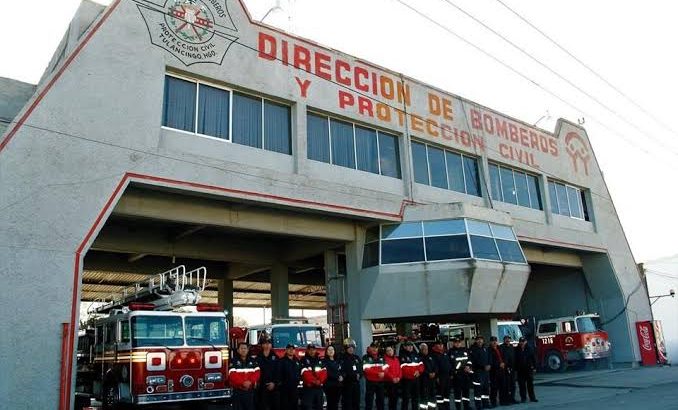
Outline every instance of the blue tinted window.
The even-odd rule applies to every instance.
[[[447,174],[449,182],[449,189],[459,192],[466,192],[465,189],[463,168],[462,161],[462,156],[458,154],[447,151],[446,153],[447,167]]]
[[[502,225],[491,224],[493,235],[496,238],[511,240],[515,240],[515,236],[511,227]]]
[[[398,138],[397,136],[379,132],[378,139],[379,137],[379,150],[381,173],[383,175],[401,179]]]
[[[502,188],[503,195],[504,201],[513,204],[517,204],[517,197],[514,184],[513,173],[511,169],[500,167],[500,172]]]
[[[333,164],[350,168],[355,168],[355,154],[353,128],[352,124],[332,119],[330,128],[332,148],[332,162]]]
[[[196,87],[196,83],[169,76],[165,76],[165,83],[163,113],[163,125],[169,127],[186,131],[195,132]]]
[[[524,263],[525,261],[523,257],[519,243],[514,241],[510,241],[498,239],[496,241],[502,260],[506,262],[513,262]]]
[[[514,171],[515,186],[517,195],[518,204],[525,207],[530,207],[530,199],[528,189],[528,185],[527,178],[526,174],[519,172]]]
[[[484,235],[488,236],[492,236],[492,234],[488,223],[469,219],[467,221],[468,228],[468,232],[471,234]]]
[[[457,235],[455,236],[443,236],[426,238],[426,255],[428,261],[439,260],[454,259],[469,258],[470,254],[467,236],[465,235]]]
[[[569,201],[571,213],[571,217],[583,219],[582,211],[580,205],[580,194],[578,189],[567,186],[567,193]]]
[[[233,117],[232,132],[233,130],[232,142],[253,147],[262,148],[262,99],[237,93],[233,93]]]
[[[567,189],[563,184],[556,184],[556,192],[558,200],[561,215],[570,216],[568,201]]]
[[[428,158],[431,182],[431,185],[437,187],[447,189],[447,172],[445,164],[444,150],[439,149],[428,146],[427,148],[428,154]]]
[[[228,91],[200,84],[198,96],[198,133],[211,136],[225,139],[229,138],[230,95]]]
[[[528,184],[528,189],[530,196],[530,200],[531,202],[530,206],[535,209],[541,210],[542,208],[540,193],[539,187],[539,183],[537,177],[527,174]]]
[[[407,222],[399,224],[394,224],[382,225],[382,238],[386,239],[397,238],[409,237],[422,236],[422,224],[419,222]]]
[[[437,235],[447,235],[465,233],[466,229],[464,219],[454,219],[452,220],[444,220],[428,221],[424,221],[424,235],[428,236]]]
[[[424,255],[423,238],[417,238],[415,239],[409,239],[387,240],[381,242],[382,250],[382,263],[385,264],[394,263],[415,262],[424,261]]]
[[[500,257],[496,247],[494,239],[486,237],[471,235],[470,238],[474,257],[480,259],[500,260]]]
[[[503,197],[502,195],[499,168],[497,165],[491,164],[490,163],[489,168],[491,187],[491,196],[493,200],[503,201]]]
[[[549,182],[548,185],[551,204],[552,212],[558,214],[560,213],[560,209],[559,207],[557,194],[556,190],[556,186],[554,182]]]
[[[465,178],[466,193],[471,195],[480,196],[480,188],[478,171],[477,160],[473,158],[465,156],[463,158]]]
[[[311,159],[328,163],[330,162],[330,150],[329,127],[328,117],[307,113],[307,142],[308,140],[307,155],[310,160]]]
[[[379,242],[373,242],[364,244],[363,264],[363,268],[369,267],[371,266],[375,266],[379,264]]]
[[[414,173],[414,178],[417,183],[425,184],[429,185],[429,180],[427,159],[426,146],[423,144],[415,142],[412,142],[412,153]]]
[[[355,138],[357,161],[357,169],[378,174],[379,172],[377,136],[377,132],[374,130],[356,126],[355,129]]]
[[[264,101],[264,122],[265,126],[264,139],[264,149],[286,154],[291,154],[291,127],[290,120],[291,114],[290,107],[278,104],[268,101]]]

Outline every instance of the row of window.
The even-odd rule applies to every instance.
[[[451,219],[447,220],[408,222],[397,224],[385,224],[368,229],[364,248],[363,267],[390,264],[467,259],[481,259],[514,263],[526,263],[520,245],[511,227],[468,219]]]
[[[280,153],[291,154],[291,107],[261,98],[166,74],[163,113],[164,126]],[[309,159],[401,179],[399,136],[311,112],[307,112],[307,155]],[[479,170],[476,158],[414,141],[412,141],[413,178],[418,183],[481,197]],[[491,199],[539,210],[543,210],[538,176],[495,164],[489,164]],[[581,189],[549,180],[548,186],[553,213],[575,218],[589,220],[585,198]]]

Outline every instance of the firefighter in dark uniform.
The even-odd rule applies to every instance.
[[[262,350],[257,357],[257,361],[260,369],[260,377],[256,400],[257,410],[279,410],[279,403],[280,401],[278,388],[280,383],[279,364],[280,360],[272,350],[271,339],[265,338],[260,341]]]
[[[278,363],[280,375],[280,404],[281,410],[298,410],[298,391],[300,380],[300,363],[295,354],[295,346],[292,344],[288,344],[285,351],[285,355]]]
[[[457,338],[453,338],[453,347],[449,350],[448,355],[451,361],[453,369],[453,378],[454,400],[456,410],[469,410],[470,408],[470,397],[469,393],[471,382],[472,371],[471,369],[472,363],[468,352],[466,348],[462,347],[461,340]]]
[[[500,392],[500,400],[502,400],[502,392],[503,394],[503,401],[507,404],[514,404],[518,403],[515,398],[516,375],[515,368],[515,349],[511,342],[511,338],[509,335],[505,335],[503,339],[503,343],[498,347],[503,357],[505,365],[505,379],[504,390]]]
[[[433,345],[432,352],[432,356],[436,364],[437,370],[437,380],[436,403],[438,407],[444,410],[450,410],[450,381],[452,368],[449,356],[445,352],[443,344],[441,341],[436,341]]]
[[[384,380],[386,364],[384,358],[379,353],[377,344],[374,342],[369,345],[366,353],[363,357],[362,361],[363,367],[363,372],[366,380],[365,395],[365,410],[372,410],[375,400],[377,410],[384,410],[385,398]]]
[[[493,408],[497,405],[497,400],[498,396],[500,405],[507,405],[505,396],[506,384],[506,364],[502,353],[499,348],[497,337],[493,336],[490,339],[489,351],[490,353],[490,402]]]
[[[254,394],[260,374],[256,360],[248,355],[248,345],[245,343],[238,343],[237,353],[229,363],[229,381],[234,390],[232,401],[234,410],[255,410]]]
[[[420,378],[420,409],[425,404],[427,409],[436,409],[437,405],[435,401],[436,389],[436,378],[438,371],[436,363],[432,355],[429,353],[427,343],[421,343],[419,347],[422,361],[424,365],[424,373]]]
[[[401,381],[402,397],[401,410],[407,410],[411,402],[411,410],[427,409],[427,405],[419,405],[419,388],[420,378],[424,370],[424,366],[419,355],[414,349],[414,344],[410,341],[406,341],[400,350],[399,355],[403,376]]]
[[[316,348],[314,344],[308,344],[303,358],[300,362],[301,372],[301,377],[303,385],[302,394],[302,410],[322,410],[323,406],[323,387],[327,379],[327,370],[325,367],[324,362],[320,360]]]
[[[360,381],[362,377],[362,363],[360,357],[355,354],[356,343],[351,339],[348,338],[343,341],[344,352],[339,360],[343,373],[344,377],[342,389],[342,410],[360,410]]]
[[[489,394],[490,382],[489,378],[490,362],[490,356],[488,348],[484,345],[484,337],[480,335],[475,337],[475,342],[470,350],[470,358],[472,363],[473,377],[473,384],[475,404],[476,409],[490,408]]]
[[[515,366],[521,399],[521,402],[525,402],[528,394],[531,402],[538,402],[535,394],[533,381],[536,370],[536,361],[534,351],[528,346],[527,341],[524,337],[520,337],[518,346],[515,349]]]

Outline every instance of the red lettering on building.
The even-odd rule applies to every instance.
[[[306,79],[302,81],[299,77],[295,77],[295,79],[300,88],[301,97],[306,98],[307,96],[307,91],[311,84],[310,80]]]

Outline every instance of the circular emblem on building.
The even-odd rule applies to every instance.
[[[175,34],[184,40],[191,43],[197,44],[209,41],[214,34],[212,30],[214,29],[214,18],[210,10],[199,0],[175,0],[169,9],[166,19],[169,26]]]

